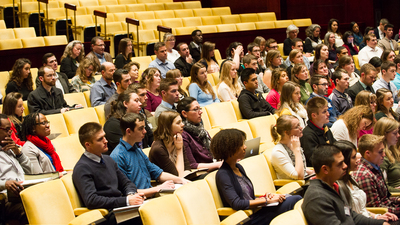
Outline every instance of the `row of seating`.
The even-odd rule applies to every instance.
[[[68,44],[66,35],[60,35],[58,36],[54,36],[36,37],[17,39],[11,39],[1,40],[0,43],[0,50],[18,49],[27,48],[40,47],[58,45],[64,45]],[[5,31],[6,30],[0,30],[0,34]]]

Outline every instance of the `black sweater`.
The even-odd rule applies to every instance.
[[[275,109],[263,98],[262,94],[256,91],[255,95],[251,92],[245,89],[243,89],[240,94],[238,98],[239,106],[239,108],[244,119],[249,119],[262,116],[271,115],[275,113]]]

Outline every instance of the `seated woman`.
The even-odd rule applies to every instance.
[[[364,105],[370,107],[373,113],[375,114],[376,112],[376,95],[368,91],[363,90],[357,94],[354,104],[354,106]],[[373,132],[374,127],[372,125],[371,127],[366,129],[367,130],[360,130],[358,137],[359,138],[365,134],[372,134]],[[376,120],[374,117],[374,121],[376,122]]]
[[[96,81],[94,77],[96,71],[94,70],[96,66],[94,62],[88,59],[84,59],[77,70],[76,74],[72,79],[71,83],[75,89],[79,92],[81,92],[90,91],[92,86],[93,86]]]
[[[206,66],[199,62],[193,65],[191,71],[191,78],[189,86],[187,87],[189,92],[189,96],[193,97],[197,100],[201,107],[217,102],[221,102],[220,101],[217,97],[216,93],[210,83],[207,79],[207,75]]]
[[[169,70],[166,75],[166,78],[172,78],[177,80],[178,82],[179,90],[178,88],[179,95],[179,99],[181,99],[188,96],[188,94],[183,90],[181,86],[182,86],[183,78],[180,70],[178,69],[172,69],[174,70]]]
[[[61,61],[60,66],[60,72],[65,73],[69,79],[72,79],[76,74],[76,72],[79,66],[82,62],[85,57],[85,54],[84,49],[82,44],[79,40],[75,40],[71,42],[65,47],[65,48],[64,52],[60,60]]]
[[[301,199],[301,197],[297,195],[286,197],[282,194],[266,193],[266,197],[255,198],[253,185],[242,166],[237,162],[244,158],[246,146],[243,144],[246,139],[246,133],[240,130],[234,129],[224,129],[217,133],[213,138],[211,142],[211,150],[215,158],[219,160],[223,160],[223,163],[216,175],[216,183],[222,202],[225,207],[230,207],[236,210],[260,209],[250,216],[251,222],[252,225],[265,224],[269,224],[273,218],[284,212],[293,209],[295,203]],[[278,206],[265,207],[266,204],[274,203],[279,202]]]
[[[8,94],[7,94],[3,102],[2,113],[8,116],[8,118],[11,124],[11,128],[12,132],[11,137],[16,144],[20,146],[24,146],[25,142],[20,140],[22,130],[23,116],[24,108],[22,98],[22,94],[17,92],[12,92]]]
[[[36,174],[52,172],[64,172],[60,159],[54,147],[51,142],[47,137],[50,133],[50,123],[43,114],[39,113],[31,113],[26,116],[22,124],[21,140],[26,141],[24,145],[21,150],[26,156],[28,156],[32,164],[32,173]]]
[[[292,115],[296,117],[299,121],[301,129],[304,129],[307,123],[308,119],[307,112],[300,100],[301,98],[300,87],[301,86],[291,81],[288,81],[283,85],[281,94],[280,99],[280,103],[281,105],[278,112],[276,113],[280,116],[285,115]]]
[[[306,175],[315,173],[311,169],[307,169],[306,164],[306,160],[300,142],[299,138],[303,136],[302,130],[304,129],[300,125],[299,120],[295,116],[287,115],[283,115],[278,118],[276,125],[271,125],[271,135],[276,145],[274,147],[272,151],[271,160],[272,165],[276,173],[278,179],[289,179],[302,180]]]
[[[305,39],[304,48],[304,52],[309,53],[313,53],[314,49],[318,46],[316,45],[322,44],[322,40],[320,38],[320,33],[321,27],[317,24],[312,24],[305,30],[307,38]]]
[[[158,126],[154,133],[154,138],[155,140],[152,145],[149,154],[149,160],[153,163],[160,167],[164,172],[170,173],[176,176],[183,177],[187,175],[190,171],[190,164],[186,156],[183,146],[182,134],[184,125],[180,116],[179,113],[172,111],[163,111],[160,115],[158,119]]]
[[[217,90],[219,99],[222,101],[227,102],[227,101],[236,100],[238,96],[239,96],[242,89],[242,88],[238,81],[238,76],[235,63],[231,61],[230,61],[223,64],[220,76],[220,81],[217,85]]]
[[[388,212],[382,215],[370,212],[366,209],[367,197],[365,193],[358,185],[356,181],[351,177],[350,173],[357,170],[358,166],[358,162],[356,156],[357,151],[355,145],[348,141],[340,140],[341,141],[336,141],[333,145],[340,149],[344,157],[344,162],[347,166],[347,170],[345,174],[338,182],[341,197],[346,204],[351,207],[351,209],[358,213],[370,218],[379,219],[387,221],[390,220],[394,221],[398,219],[396,215],[392,213]]]
[[[123,38],[119,43],[118,50],[118,54],[115,58],[114,64],[115,64],[116,69],[121,69],[127,64],[130,62],[131,62],[132,52],[132,42],[130,38]]]
[[[330,32],[334,33],[335,37],[335,43],[336,47],[342,46],[344,44],[342,39],[342,35],[339,29],[339,21],[336,19],[332,18],[329,22],[327,31]]]
[[[269,50],[266,57],[266,67],[271,71],[277,68],[285,68],[286,70],[286,66],[283,64],[282,63],[282,57],[279,50]]]
[[[265,46],[266,48],[266,42],[265,38],[261,36],[257,36],[254,40],[253,42],[259,45],[260,49],[260,57],[264,60],[262,61],[266,62],[266,56],[267,54]]]
[[[400,192],[400,175],[399,177],[400,169],[400,153],[398,148],[399,130],[400,123],[399,122],[389,118],[381,118],[375,125],[373,134],[383,136],[385,136],[384,142],[385,151],[385,155],[383,163],[380,166],[382,172],[386,172],[387,178],[386,176],[389,192]]]
[[[136,62],[130,62],[126,64],[125,64],[123,68],[123,69],[127,69],[125,70],[129,71],[129,75],[131,76],[131,82],[134,83],[139,83],[139,74],[140,64]]]
[[[31,72],[30,73],[31,64],[30,60],[25,58],[19,58],[21,59],[17,59],[12,69],[13,73],[10,73],[10,77],[7,83],[5,92],[7,96],[7,94],[13,92],[18,92],[22,94],[23,96],[23,101],[27,100],[28,96],[31,91],[33,91],[33,82]]]
[[[351,142],[356,146],[357,146],[358,137],[357,136],[360,130],[366,130],[374,125],[374,115],[370,107],[362,105],[360,105],[352,108],[345,112],[343,115],[339,116],[338,120],[332,125],[331,130],[333,135],[336,140],[347,140]]]
[[[162,97],[159,88],[161,80],[161,75],[160,71],[156,68],[147,68],[143,73],[140,82],[143,86],[146,86],[147,94],[146,94],[148,99],[147,102],[145,109],[153,113],[161,102],[162,101]]]
[[[350,87],[359,81],[360,77],[355,71],[355,66],[353,61],[353,57],[346,55],[345,56],[341,56],[338,63],[338,67],[336,69],[340,68],[344,69],[348,73],[350,77],[349,82],[349,87]]]
[[[396,56],[395,52],[394,51],[390,49],[385,49],[387,50],[384,50],[381,56],[382,63],[383,63],[387,61],[394,62],[394,60]]]
[[[395,121],[399,121],[399,115],[395,112],[394,112],[392,108],[394,103],[393,96],[392,92],[389,90],[385,88],[381,88],[376,91],[377,103],[376,112],[375,117],[378,122],[380,118],[385,117],[391,118],[397,120]]]
[[[304,64],[303,57],[303,53],[300,51],[302,50],[294,49],[290,52],[289,57],[290,65],[291,66],[287,67],[286,71],[288,75],[289,80],[292,80],[291,75],[292,68],[293,68],[295,64]]]
[[[276,109],[279,109],[280,105],[280,95],[283,86],[289,79],[285,70],[286,69],[278,68],[272,71],[271,84],[272,88],[265,99],[270,105]]]
[[[163,37],[163,41],[166,45],[167,51],[167,60],[173,63],[180,57],[180,55],[177,50],[174,49],[176,41],[175,36],[171,33],[165,33]]]
[[[118,144],[123,135],[120,126],[120,121],[121,117],[128,113],[140,113],[142,104],[138,95],[135,90],[129,88],[123,92],[119,95],[117,100],[111,103],[111,112],[106,121],[104,125],[104,131],[106,135],[108,150],[105,154],[109,155]],[[143,145],[147,146],[144,142]],[[145,140],[142,141],[145,142]]]
[[[350,31],[351,31],[354,38],[354,44],[358,46],[362,43],[363,39],[363,35],[360,31],[359,27],[357,23],[353,21],[353,22],[350,23]]]
[[[289,55],[292,49],[292,41],[295,37],[296,39],[299,32],[299,28],[296,25],[292,24],[288,26],[286,30],[287,38],[284,40],[283,45],[283,49],[284,55]]]
[[[327,32],[324,39],[324,43],[328,46],[329,55],[328,56],[329,63],[334,64],[336,62],[337,58],[335,40],[335,34],[331,32]]]
[[[213,158],[210,150],[210,146],[211,138],[207,131],[204,128],[201,122],[201,118],[202,110],[200,106],[196,100],[192,97],[185,97],[184,99],[180,100],[178,104],[177,109],[180,114],[183,121],[184,126],[182,134],[184,151],[192,169],[197,169],[206,168],[211,171],[218,169],[222,164],[222,162],[213,162]]]
[[[329,63],[326,63],[326,61],[321,59],[320,59],[315,62],[312,65],[310,69],[310,74],[312,70],[313,72],[311,76],[312,76],[315,74],[317,74],[325,76],[328,81],[328,94],[324,97],[328,97],[332,92],[334,88],[335,90],[335,85],[333,81],[332,80],[332,76],[333,74],[329,67],[328,68]]]
[[[206,43],[203,43],[202,52],[201,51],[202,58],[199,60],[206,68],[207,73],[216,73],[220,71],[220,68],[218,63],[216,59],[215,58],[214,53],[215,47],[215,43],[208,42],[204,42]]]
[[[347,49],[348,53],[349,56],[358,55],[359,50],[358,49],[357,45],[354,42],[354,37],[352,32],[350,31],[346,31],[343,36],[343,43],[344,41],[343,47],[345,47]]]
[[[308,75],[308,71],[307,67],[303,64],[295,64],[293,68],[292,67],[292,72],[293,76],[292,77],[292,81],[300,85],[301,101],[303,104],[309,99],[310,95],[313,91],[311,86],[307,81],[309,77]]]

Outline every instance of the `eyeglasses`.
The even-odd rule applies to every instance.
[[[7,127],[7,128],[0,127],[1,130],[3,130],[8,133],[11,131],[11,127]]]
[[[166,41],[172,41],[170,42],[175,41],[176,41],[176,39],[169,39]]]
[[[198,107],[200,108],[196,108],[188,111],[192,111],[198,113],[203,110],[201,109],[203,108]]]
[[[46,125],[50,124],[50,121],[45,121],[37,123],[34,125],[42,125],[46,126]]]
[[[94,45],[96,46],[105,47],[105,44],[96,45],[98,44]]]
[[[330,84],[326,83],[321,83],[323,84],[318,84],[316,85],[328,86]]]

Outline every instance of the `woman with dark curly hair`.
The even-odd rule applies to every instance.
[[[254,195],[254,187],[251,181],[246,174],[245,169],[237,162],[244,158],[246,146],[244,142],[246,139],[246,133],[237,129],[225,129],[218,132],[213,138],[211,142],[211,150],[215,158],[223,161],[223,163],[216,175],[216,183],[222,202],[225,207],[230,207],[235,210],[260,209],[250,216],[252,225],[263,224],[269,224],[273,218],[282,213],[293,209],[295,203],[301,199],[301,197],[297,195],[287,197],[282,194],[266,193],[265,196],[257,198]],[[280,203],[276,206],[265,207],[266,205],[271,203]]]
[[[28,96],[31,91],[33,91],[33,84],[31,72],[30,73],[31,64],[30,60],[25,58],[19,58],[21,59],[17,59],[12,69],[9,80],[6,86],[6,95],[11,92],[18,92],[22,94],[23,96],[23,101],[27,100]]]

